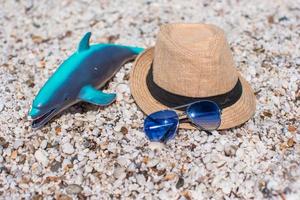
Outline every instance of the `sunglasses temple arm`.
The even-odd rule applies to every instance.
[[[193,104],[194,103],[196,102],[192,102],[192,103],[185,104],[183,105],[170,108],[171,109],[175,110],[186,107]]]

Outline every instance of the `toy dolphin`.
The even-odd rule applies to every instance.
[[[143,48],[124,46],[112,44],[98,44],[90,46],[89,41],[91,34],[89,31],[80,41],[77,52],[76,52],[63,62],[41,89],[34,100],[29,116],[33,119],[32,127],[36,129],[41,127],[44,125],[57,114],[74,104],[80,101],[88,102],[97,105],[104,106],[108,105],[114,101],[117,95],[113,93],[105,93],[98,89],[102,87],[109,79],[111,79],[124,63],[133,59],[142,51],[145,50]]]

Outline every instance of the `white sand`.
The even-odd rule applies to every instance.
[[[127,0],[75,1],[68,0],[44,1],[22,1],[0,0],[0,123],[0,199],[48,199],[55,198],[60,199],[83,198],[98,199],[207,199],[260,199],[264,198],[285,199],[300,199],[300,134],[299,130],[300,96],[300,2],[291,0],[279,1],[248,0],[200,1],[193,0],[189,1],[131,1]],[[75,106],[38,131],[32,131],[27,114],[34,96],[63,59],[75,51],[80,39],[86,31],[93,31],[92,43],[110,41],[117,43],[147,47],[154,44],[159,25],[171,22],[206,22],[218,25],[226,31],[238,68],[257,93],[257,111],[253,119],[240,128],[219,132],[215,131],[210,137],[205,132],[180,130],[178,136],[164,147],[153,150],[142,131],[142,127],[144,115],[137,107],[132,98],[128,87],[128,75],[133,64],[126,64],[109,85],[109,91],[118,91],[118,101],[111,106],[103,109],[86,104]]]

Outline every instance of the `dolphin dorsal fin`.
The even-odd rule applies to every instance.
[[[89,40],[91,36],[91,32],[87,32],[83,37],[80,42],[78,46],[78,52],[81,52],[86,50],[89,49]]]

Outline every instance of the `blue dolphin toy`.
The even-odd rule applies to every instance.
[[[84,35],[79,44],[78,50],[60,65],[59,67],[44,85],[39,92],[34,100],[29,116],[33,119],[32,126],[35,129],[42,127],[44,125],[57,114],[74,104],[80,101],[88,102],[96,105],[103,106],[108,105],[114,101],[117,95],[113,93],[105,93],[98,89],[102,87],[109,80],[113,77],[123,64],[135,58],[138,54],[144,50],[144,48],[124,46],[112,44],[100,44],[90,45],[89,40],[91,35],[90,31]]]

